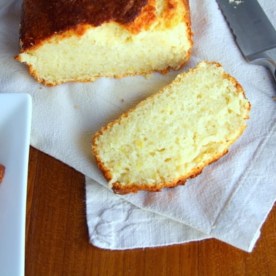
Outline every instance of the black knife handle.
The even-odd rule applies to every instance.
[[[268,68],[271,72],[274,78],[274,79],[276,83],[276,48],[273,48],[257,54],[256,54],[253,56],[248,57],[248,61],[252,63],[264,66]]]

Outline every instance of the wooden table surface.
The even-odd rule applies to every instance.
[[[149,249],[143,249],[119,251],[110,251],[97,248],[89,244],[85,213],[85,203],[84,176],[62,163],[31,147],[30,154],[27,205],[26,238],[26,263],[25,268],[26,276],[61,275],[76,275],[80,276],[85,275],[140,275],[224,275],[276,275],[276,208],[274,207],[263,227],[261,236],[253,252],[249,254],[214,239],[180,245]]]

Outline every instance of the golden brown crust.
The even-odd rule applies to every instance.
[[[146,0],[103,0],[99,1],[83,0],[74,1],[62,0],[24,0],[23,4],[20,36],[22,41],[22,49],[24,50],[57,33],[60,33],[68,30],[74,28],[79,25],[84,25],[88,24],[95,27],[107,22],[113,21],[124,25],[134,21],[136,17],[140,14],[142,9],[148,4]]]
[[[96,27],[109,22],[116,22],[133,33],[137,33],[150,27],[157,20],[156,7],[156,0],[104,0],[100,1],[82,0],[77,1],[59,0],[24,0],[22,10],[20,34],[21,48],[21,52],[31,49],[34,49],[53,36],[67,33],[66,36],[74,34],[80,36],[84,34],[88,27]],[[183,0],[185,12],[177,12],[179,0],[166,0],[166,8],[162,18],[168,28],[179,21],[185,21],[190,28],[191,25],[188,0]]]
[[[226,150],[219,153],[211,159],[206,162],[206,163],[194,168],[190,173],[174,180],[170,182],[166,182],[153,185],[149,185],[145,183],[128,183],[126,186],[118,182],[112,183],[112,189],[115,193],[122,194],[135,193],[142,190],[147,191],[159,191],[164,188],[171,188],[185,183],[189,178],[193,178],[200,174],[206,166],[218,160],[228,152],[228,148],[238,139],[245,129],[247,125],[244,125],[240,130],[235,139],[229,141],[225,141]],[[95,157],[96,162],[99,168],[102,172],[104,176],[108,181],[112,180],[112,175],[110,171],[104,164],[101,160],[98,152],[97,143],[98,138],[107,130],[111,128],[113,125],[121,123],[122,119],[128,117],[130,113],[134,112],[137,107],[143,105],[148,101],[150,101],[152,97],[164,93],[162,88],[158,93],[149,97],[142,101],[132,108],[127,112],[122,114],[119,118],[111,122],[104,126],[97,132],[95,134],[92,140],[92,151]],[[224,78],[228,79],[233,83],[237,90],[237,93],[241,93],[246,100],[246,97],[243,89],[240,83],[234,78],[228,74],[224,72],[223,74]],[[251,106],[248,101],[247,109],[247,113],[244,119],[248,119]],[[218,67],[222,67],[219,63],[215,62],[206,62],[206,63],[215,65]],[[190,69],[189,73],[197,70],[197,67],[194,68]],[[167,87],[174,85],[173,83]]]
[[[123,26],[127,29],[132,33],[134,33],[134,34],[139,32],[143,29],[147,30],[156,19],[157,18],[156,14],[155,5],[156,0],[148,0],[146,5],[141,9],[141,13],[131,22],[130,22],[127,24],[121,24],[121,26]]]
[[[70,30],[76,35],[82,36],[88,27],[96,27],[109,22],[116,22],[133,33],[137,33],[150,27],[157,19],[156,8],[156,0],[104,0],[100,1],[82,0],[77,1],[59,0],[24,0],[22,8],[21,25],[20,31],[21,51],[22,52],[28,49],[33,49],[45,41],[53,36],[64,33]],[[165,11],[162,17],[167,28],[179,21],[185,21],[190,28],[191,24],[188,0],[183,0],[185,11],[177,13],[178,4],[179,0],[166,0],[166,6]]]

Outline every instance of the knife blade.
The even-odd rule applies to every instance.
[[[276,31],[259,4],[257,0],[216,0],[233,34],[237,44],[246,60],[252,63],[262,65],[268,67],[271,71],[276,82]]]

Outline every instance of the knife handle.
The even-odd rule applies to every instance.
[[[255,64],[264,66],[268,68],[271,72],[276,83],[276,48],[273,48],[257,54],[248,58],[250,62]]]

